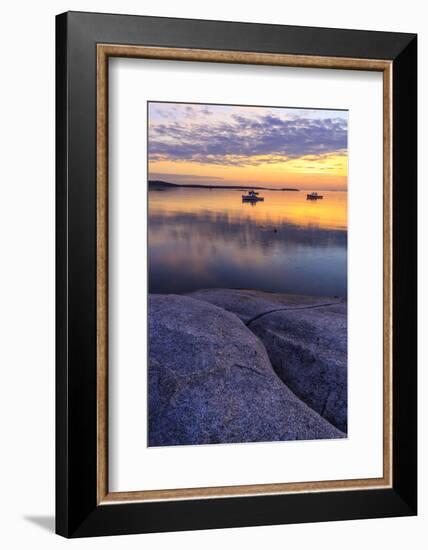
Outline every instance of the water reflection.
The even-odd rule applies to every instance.
[[[306,193],[263,191],[264,202],[242,204],[242,191],[227,190],[182,189],[149,192],[149,291],[156,293],[187,292],[202,288],[245,288],[313,295],[346,295],[347,205],[347,194],[343,192],[324,193],[323,201],[306,201]]]

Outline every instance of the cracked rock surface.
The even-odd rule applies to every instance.
[[[149,446],[221,443],[342,438],[344,434],[328,422],[293,393],[274,371],[264,345],[237,315],[206,301],[183,295],[149,295]]]
[[[263,343],[274,369],[283,382],[301,399],[313,409],[343,432],[347,433],[347,306],[344,300],[336,297],[326,298],[281,294],[250,290],[220,289],[209,289],[191,293],[192,297],[206,301],[236,314]]]

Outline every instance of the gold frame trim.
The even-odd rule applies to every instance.
[[[287,493],[386,488],[392,487],[392,283],[392,61],[245,52],[101,44],[97,44],[97,51],[97,505],[105,505],[115,503],[231,497]],[[342,480],[233,486],[122,492],[109,492],[108,487],[108,61],[109,57],[125,57],[155,59],[266,65],[374,71],[383,73],[383,306],[383,478]]]

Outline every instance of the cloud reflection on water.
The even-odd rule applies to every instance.
[[[217,190],[180,189],[171,191],[149,192],[149,292],[160,293],[187,292],[201,288],[250,288],[270,291],[314,295],[346,295],[346,260],[347,256],[346,193],[330,193],[315,205],[306,200],[304,193],[262,192],[266,202],[253,206],[240,202],[242,192]]]

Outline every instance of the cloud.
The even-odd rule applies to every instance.
[[[315,159],[330,154],[345,154],[347,149],[347,121],[339,117],[323,118],[309,117],[281,117],[274,113],[264,113],[260,115],[244,115],[240,109],[239,114],[232,114],[226,119],[213,116],[207,117],[201,120],[188,114],[199,114],[201,110],[196,111],[186,106],[186,117],[179,116],[169,121],[162,120],[151,123],[149,127],[149,160],[154,161],[166,160],[171,161],[191,161],[199,163],[226,164],[239,166],[281,162],[302,157],[311,157]],[[214,115],[209,109],[203,109]]]

